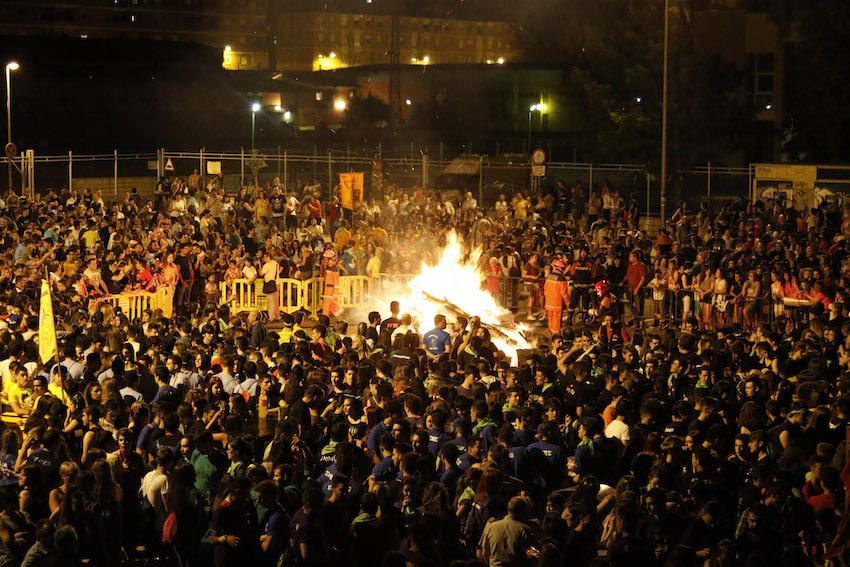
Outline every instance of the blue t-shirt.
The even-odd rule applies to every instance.
[[[436,328],[427,332],[423,337],[423,343],[429,353],[435,356],[439,356],[446,353],[447,349],[451,347],[451,337],[449,333],[441,329]]]
[[[380,481],[390,481],[394,479],[398,471],[393,462],[391,457],[386,457],[373,466],[371,476]]]

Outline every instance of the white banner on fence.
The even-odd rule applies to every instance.
[[[207,171],[207,175],[221,175],[221,161],[206,161]]]

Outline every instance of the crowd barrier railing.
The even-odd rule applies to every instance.
[[[153,292],[143,291],[135,291],[115,294],[93,299],[89,303],[89,313],[95,313],[104,305],[110,305],[113,309],[120,308],[130,321],[138,319],[147,311],[161,310],[164,317],[171,317],[173,309],[173,299],[175,288],[171,286],[163,286]]]
[[[279,293],[278,298],[280,311],[290,313],[303,309],[315,316],[322,310],[325,298],[324,277],[316,277],[305,280],[291,279],[277,279]],[[266,297],[262,290],[263,281],[259,279],[253,280],[240,279],[230,282],[222,282],[220,286],[220,303],[228,303],[233,314],[248,311],[263,310],[267,308]],[[372,280],[366,276],[341,276],[335,296],[336,303],[343,308],[364,306],[371,292]]]

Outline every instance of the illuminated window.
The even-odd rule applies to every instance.
[[[323,93],[321,91],[317,91],[315,94],[315,100],[318,101],[322,101],[323,97]]]
[[[774,98],[774,54],[770,53],[759,53],[755,54],[750,54],[750,90],[754,106],[758,109],[768,109],[773,106]]]

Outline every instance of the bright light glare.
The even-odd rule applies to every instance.
[[[274,106],[274,107],[275,112],[281,112],[282,108],[280,104],[278,104]]]
[[[426,64],[428,64],[430,61],[430,59],[428,55],[425,55],[423,58],[423,62]]]
[[[347,104],[345,100],[340,98],[341,99],[336,99],[334,102],[334,106],[335,110],[340,111],[342,111],[346,110]]]
[[[637,103],[641,103],[642,102],[642,98],[640,97],[636,97],[635,100]]]
[[[283,112],[283,118],[285,122],[290,122],[292,118],[292,114],[291,111],[287,110]]]
[[[261,106],[258,102],[254,102],[251,107],[252,112],[256,112],[260,111],[261,107]]]
[[[408,106],[411,106],[412,104],[411,98],[410,100],[409,98],[405,100],[405,104]]]
[[[548,105],[545,103],[541,103],[537,105],[537,110],[541,112],[547,112],[548,110]]]
[[[479,247],[466,256],[456,233],[452,232],[447,235],[447,245],[438,255],[438,260],[433,264],[422,261],[419,274],[403,288],[391,291],[388,297],[375,298],[375,305],[383,305],[392,300],[399,301],[403,313],[408,313],[414,318],[414,326],[421,329],[432,322],[436,314],[441,313],[455,319],[457,315],[449,306],[461,309],[466,315],[479,315],[483,324],[490,329],[492,342],[516,364],[518,356],[516,350],[532,348],[524,336],[525,326],[514,324],[510,312],[498,305],[494,297],[480,286],[485,275],[478,269],[482,251]],[[446,282],[452,282],[452,286],[446,286]]]
[[[504,57],[500,57],[497,59],[497,63],[500,65],[504,64],[505,62],[505,61]]]
[[[13,71],[18,70],[20,67],[19,63],[12,61],[7,64],[6,67],[8,70]]]
[[[329,57],[329,58],[334,59],[336,58],[336,53],[334,52],[330,52]]]

